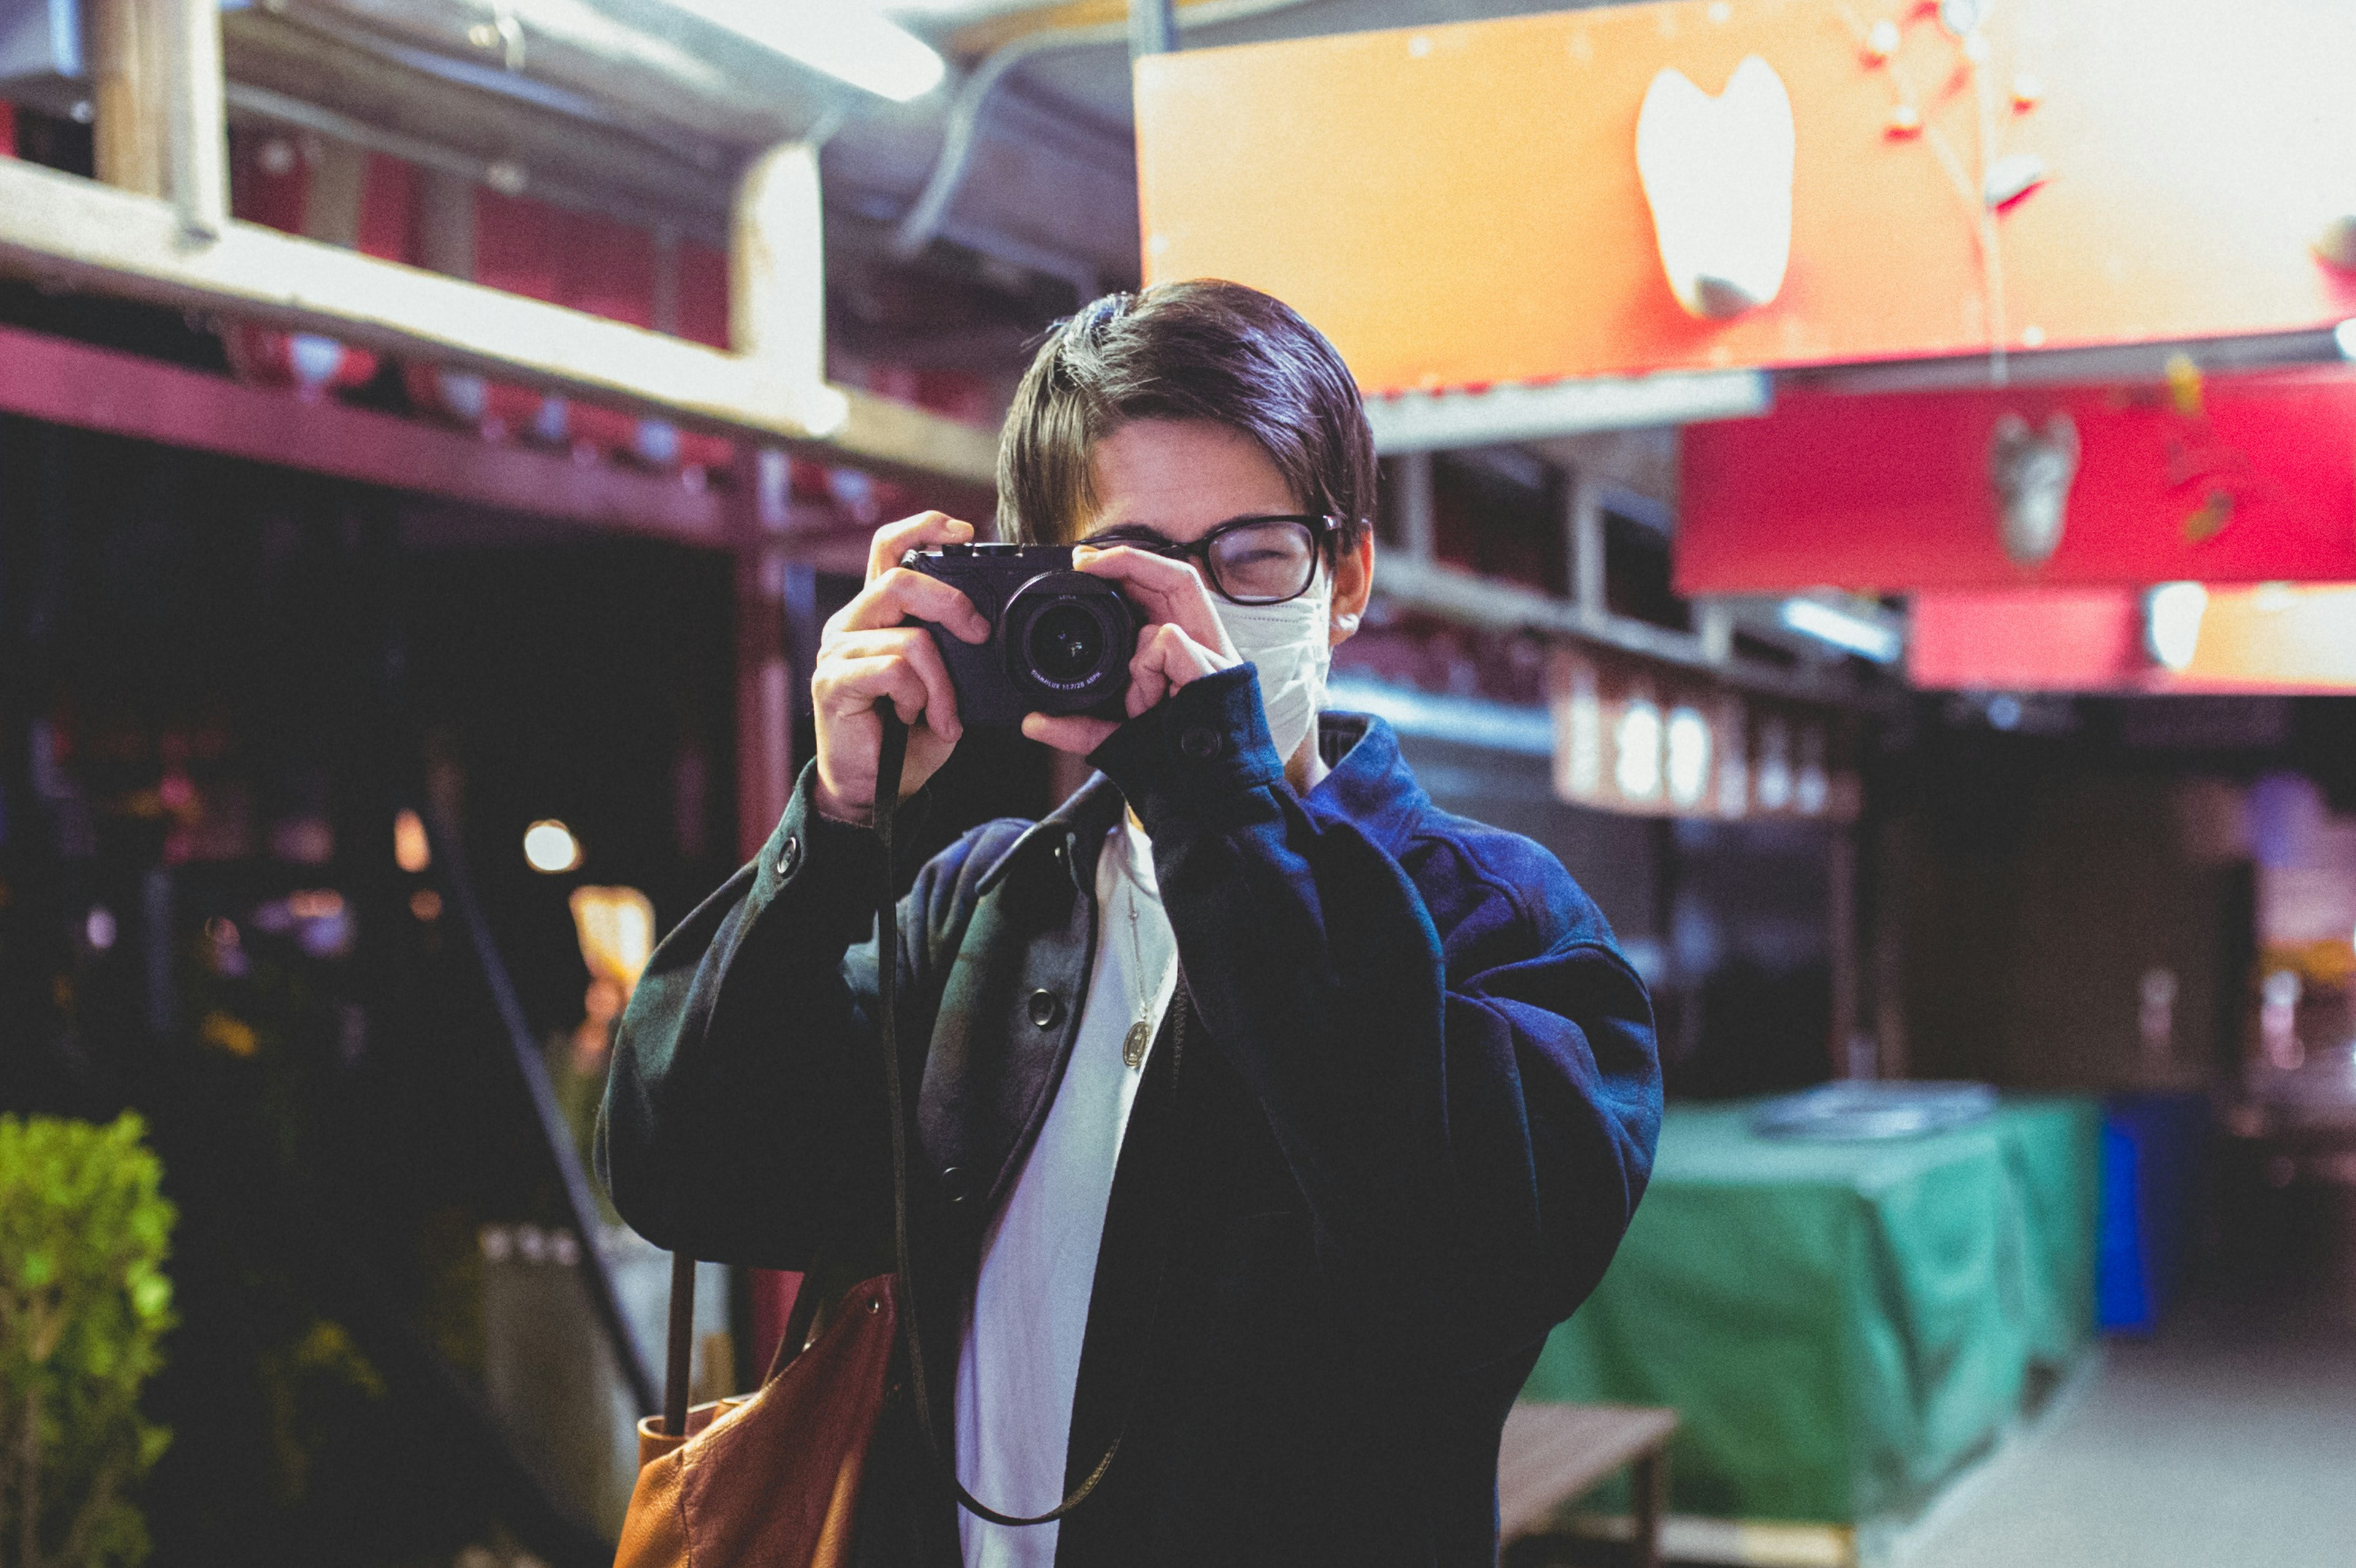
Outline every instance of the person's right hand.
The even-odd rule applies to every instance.
[[[887,697],[910,731],[898,798],[911,796],[947,760],[962,732],[948,672],[926,628],[901,624],[911,617],[939,624],[962,641],[979,644],[990,635],[989,623],[959,590],[897,564],[909,549],[972,540],[972,526],[935,510],[879,528],[872,540],[865,588],[826,624],[811,678],[818,767],[815,803],[823,816],[861,824],[873,819],[881,724],[873,704]]]

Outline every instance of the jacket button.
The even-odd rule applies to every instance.
[[[1029,998],[1028,1010],[1031,1020],[1037,1028],[1044,1029],[1052,1027],[1060,1018],[1062,1008],[1060,1000],[1054,993],[1042,989],[1034,991]]]
[[[791,876],[798,869],[802,859],[802,848],[798,836],[787,836],[784,842],[777,863],[777,871],[782,876]]]
[[[967,1199],[970,1189],[967,1172],[963,1168],[952,1166],[944,1168],[940,1173],[940,1179],[947,1200],[953,1204],[962,1204]]]
[[[1180,739],[1180,748],[1186,756],[1197,761],[1206,761],[1217,756],[1221,748],[1221,739],[1218,732],[1209,728],[1197,726],[1184,731]]]

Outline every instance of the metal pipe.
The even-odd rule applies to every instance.
[[[941,151],[922,189],[898,225],[890,248],[903,260],[914,257],[940,233],[949,208],[963,183],[984,112],[997,89],[1026,62],[1047,54],[1084,48],[1130,45],[1132,21],[1045,30],[1013,39],[985,58],[960,85],[945,119]],[[1219,26],[1294,7],[1308,0],[1210,0],[1187,7],[1183,22],[1189,31]]]
[[[726,225],[703,210],[644,204],[613,189],[593,190],[528,170],[512,161],[488,159],[396,130],[388,129],[273,90],[232,81],[225,89],[226,104],[234,116],[296,127],[513,196],[527,191],[535,199],[577,212],[616,219],[650,228],[668,227],[705,245],[723,249],[727,241]]]

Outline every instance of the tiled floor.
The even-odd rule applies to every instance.
[[[1901,1568],[2356,1568],[2356,1246],[2355,1203],[2340,1194],[2311,1200],[2338,1240],[2325,1248],[2306,1247],[2297,1265],[2260,1270],[2228,1264],[2148,1341],[2115,1340],[2091,1388],[2051,1420],[1993,1460],[1918,1531]]]

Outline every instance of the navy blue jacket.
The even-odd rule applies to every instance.
[[[1091,759],[1104,773],[1044,822],[984,824],[926,864],[900,906],[904,1060],[921,1081],[914,1189],[928,1367],[942,1398],[984,1231],[1047,1110],[1082,1008],[1095,932],[1095,856],[1126,800],[1147,827],[1193,1009],[1177,1050],[1167,1024],[1141,1084],[1113,1182],[1075,1399],[1069,1465],[1076,1480],[1119,1435],[1120,1450],[1099,1491],[1061,1526],[1058,1564],[1492,1564],[1496,1552],[1495,1464],[1501,1424],[1547,1333],[1590,1292],[1620,1241],[1649,1174],[1662,1102],[1648,997],[1598,911],[1553,857],[1531,841],[1440,812],[1415,783],[1381,721],[1329,713],[1320,734],[1333,770],[1306,798],[1289,786],[1269,739],[1252,670],[1205,677],[1114,734]],[[884,869],[874,836],[819,816],[807,773],[769,844],[661,944],[624,1018],[599,1137],[599,1162],[621,1214],[654,1242],[706,1257],[796,1270],[829,1259],[868,1273],[886,1268],[890,1183],[874,1001],[873,897]],[[903,1411],[878,1440],[862,1518],[862,1561],[931,1565],[957,1561],[952,1507],[917,1467]]]

